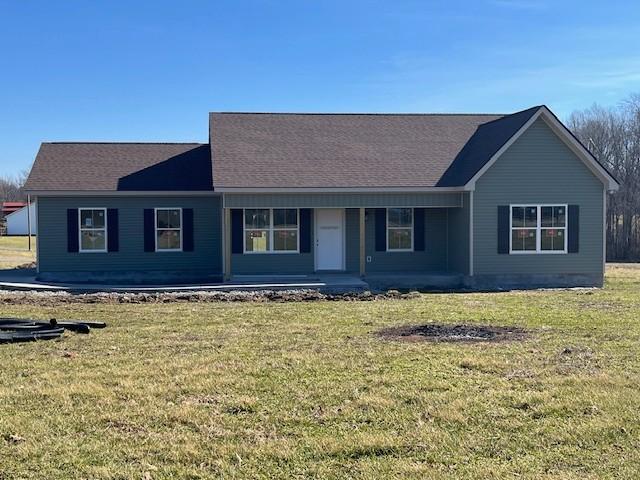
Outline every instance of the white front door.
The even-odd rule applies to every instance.
[[[316,270],[343,270],[343,244],[344,240],[343,227],[343,221],[344,209],[315,209],[316,229]]]

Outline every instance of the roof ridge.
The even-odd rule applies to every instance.
[[[340,116],[502,116],[507,116],[512,114],[504,113],[384,113],[346,112],[272,112],[228,111],[215,111],[208,114],[212,115],[216,114],[229,115],[283,115],[316,116],[327,116],[331,115]]]
[[[47,142],[40,142],[43,144],[94,144],[117,145],[208,145],[208,143],[196,142],[147,142],[133,141],[129,142],[111,141],[51,141]]]
[[[485,125],[496,122],[504,120],[510,117],[528,112],[534,111],[538,111],[540,108],[547,107],[544,105],[538,105],[522,110],[518,111],[490,121],[485,124]]]

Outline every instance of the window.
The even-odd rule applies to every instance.
[[[297,253],[299,249],[299,209],[244,209],[244,253]]]
[[[566,253],[567,249],[566,230],[566,223],[567,205],[511,205],[511,226],[510,253]]]
[[[106,229],[106,208],[80,208],[79,211],[79,252],[107,252]]]
[[[155,215],[156,243],[156,251],[182,251],[182,208],[155,208]]]
[[[413,251],[413,208],[387,208],[387,251]]]

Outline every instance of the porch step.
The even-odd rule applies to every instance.
[[[339,274],[320,274],[311,276],[303,275],[299,275],[293,276],[289,275],[283,276],[278,275],[270,276],[234,276],[230,281],[225,283],[226,286],[231,286],[235,289],[260,290],[270,289],[275,290],[308,289],[317,290],[324,293],[339,293],[365,291],[369,289],[369,285],[359,277],[351,275]]]

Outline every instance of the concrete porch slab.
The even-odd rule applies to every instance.
[[[347,274],[317,274],[313,275],[298,275],[276,276],[271,275],[257,276],[235,276],[224,285],[243,287],[251,289],[258,289],[273,288],[271,286],[276,286],[280,289],[283,284],[291,288],[306,288],[317,289],[322,292],[335,293],[356,292],[369,290],[369,286],[367,282],[355,275]]]
[[[369,289],[368,284],[357,276],[343,274],[339,275],[289,276],[265,276],[237,277],[228,282],[220,283],[199,283],[164,285],[128,285],[101,283],[95,283],[43,282],[36,279],[36,272],[32,268],[22,270],[0,270],[0,289],[26,291],[63,291],[73,293],[87,293],[108,292],[131,293],[219,291],[268,290],[286,290],[309,289],[317,290],[326,293],[339,293],[365,291]]]

